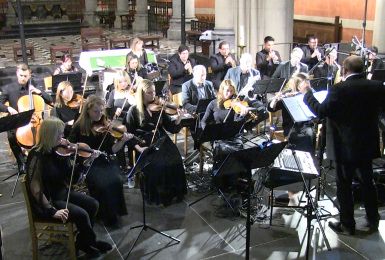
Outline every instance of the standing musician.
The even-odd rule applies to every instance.
[[[206,80],[206,70],[205,66],[201,65],[196,65],[193,69],[193,79],[192,79],[182,84],[182,102],[183,108],[187,110],[187,112],[191,114],[195,113],[199,99],[210,99],[215,98],[215,91],[211,82]]]
[[[342,79],[341,74],[341,70],[340,65],[336,62],[337,56],[337,51],[334,49],[328,48],[325,52],[329,54],[325,56],[325,62],[315,68],[314,68],[313,72],[314,78],[327,78],[332,83],[331,85],[339,83]],[[316,90],[326,90],[326,86],[322,86],[322,88]]]
[[[143,47],[143,41],[139,38],[134,38],[131,43],[130,50],[131,48],[131,53],[130,51],[128,55],[133,54],[137,56],[142,67],[143,67],[148,63],[147,56],[145,49]]]
[[[255,82],[256,81],[261,79],[260,72],[252,67],[253,66],[252,61],[252,55],[248,53],[243,53],[239,61],[239,66],[235,67],[228,70],[225,76],[225,79],[230,79],[235,84],[237,92],[244,91],[247,93],[246,91],[251,90],[252,90],[252,86]],[[243,89],[247,86],[248,87],[247,89]]]
[[[101,256],[99,255],[113,248],[111,245],[105,242],[96,240],[96,235],[93,229],[94,219],[98,210],[99,204],[95,199],[83,193],[80,193],[73,190],[69,190],[71,174],[76,173],[82,167],[76,164],[75,170],[76,172],[72,172],[72,163],[69,156],[62,156],[56,152],[56,148],[61,145],[68,145],[69,141],[62,139],[64,131],[64,123],[60,120],[54,117],[50,117],[42,122],[39,135],[45,138],[40,138],[38,142],[28,155],[27,164],[27,189],[32,198],[32,208],[34,213],[40,217],[59,220],[65,222],[69,221],[75,223],[78,231],[76,239],[76,249],[84,251],[89,258]]]
[[[374,46],[369,49],[368,61],[369,59],[369,66],[367,72],[368,72],[367,79],[371,79],[373,74],[375,70],[380,69],[385,69],[385,67],[384,63],[381,58],[377,56],[378,52],[378,48],[375,46]]]
[[[44,100],[46,104],[52,104],[52,99],[50,95],[46,93],[40,88],[35,87],[30,83],[31,77],[31,70],[28,65],[24,63],[21,63],[16,66],[16,70],[17,82],[7,85],[2,88],[2,92],[0,96],[0,112],[6,112],[12,115],[17,114],[20,109],[18,106],[18,102],[19,98],[26,95],[28,96],[29,92],[35,95],[40,95]],[[16,130],[11,130],[7,132],[8,137],[8,141],[13,154],[15,156],[18,166],[18,170],[22,172],[24,171],[24,157],[21,149],[16,138]],[[5,105],[6,102],[9,102],[9,106]]]
[[[344,81],[330,88],[325,100],[320,104],[315,98],[307,86],[300,91],[305,94],[304,101],[315,114],[321,118],[327,117],[326,140],[327,157],[336,162],[337,197],[340,205],[340,222],[329,222],[329,227],[337,233],[355,235],[354,204],[352,190],[352,180],[355,175],[361,185],[363,199],[366,212],[367,225],[370,232],[378,232],[379,218],[377,192],[373,179],[372,159],[380,157],[378,118],[379,110],[385,106],[385,88],[381,82],[366,80],[364,73],[364,63],[361,57],[351,56],[344,60],[343,67]]]
[[[73,87],[69,81],[64,81],[59,83],[57,88],[54,108],[51,114],[59,118],[65,123],[65,127],[64,136],[67,138],[74,122],[77,118],[79,114],[79,109],[83,102],[83,97],[77,94],[74,94]]]
[[[231,53],[230,52],[230,46],[228,42],[224,41],[222,41],[221,43],[220,41],[218,48],[219,48],[219,52],[215,54],[210,57],[210,66],[213,72],[212,81],[215,89],[218,90],[219,86],[224,78],[228,70],[237,66],[235,56]]]
[[[80,142],[88,144],[90,148],[107,153],[103,155],[99,152],[94,155],[94,159],[91,164],[86,173],[85,180],[91,196],[98,200],[100,206],[99,215],[106,225],[113,225],[117,224],[119,215],[126,215],[127,211],[123,191],[123,184],[120,175],[120,170],[117,162],[112,159],[110,155],[114,154],[120,150],[126,142],[132,139],[133,135],[126,132],[122,134],[121,138],[117,140],[111,135],[111,128],[104,113],[105,105],[105,101],[95,95],[90,95],[84,104],[80,115],[78,119],[74,124],[68,140],[74,143]]]
[[[146,141],[145,146],[135,145],[137,151],[142,152],[149,146],[160,138],[165,138],[163,143],[154,154],[154,157],[146,158],[149,163],[143,170],[145,177],[145,194],[146,200],[150,203],[169,205],[175,196],[178,201],[182,200],[187,191],[185,174],[181,156],[177,148],[168,136],[165,130],[171,133],[175,133],[179,132],[181,128],[180,124],[181,118],[179,111],[177,111],[176,119],[173,121],[170,115],[166,114],[159,103],[156,102],[155,95],[155,88],[154,83],[149,80],[145,79],[139,83],[136,94],[136,104],[131,107],[127,115],[127,129],[131,132],[136,134]]]
[[[301,60],[303,56],[303,50],[297,47],[291,51],[290,58],[290,60],[282,63],[278,66],[274,73],[273,72],[272,78],[284,78],[288,80],[294,74],[300,73],[301,72],[306,73],[308,72],[308,68],[306,64],[302,63]]]
[[[263,49],[256,54],[256,66],[257,68],[260,72],[263,80],[268,79],[270,79],[278,66],[281,62],[282,61],[279,52],[275,50],[273,50],[274,42],[274,38],[270,36],[265,36],[264,41]]]
[[[129,53],[126,58],[126,70],[128,74],[130,77],[130,82],[134,82],[133,86],[135,90],[138,82],[135,80],[147,78],[147,71],[139,61],[139,57],[132,53]]]
[[[79,71],[77,70],[79,69],[72,65],[72,59],[71,55],[67,53],[62,56],[61,59],[62,64],[53,72],[53,75],[63,74],[68,73],[75,72]]]
[[[282,110],[282,125],[284,136],[289,142],[290,144],[294,144],[296,150],[300,150],[308,152],[314,155],[314,138],[313,123],[309,122],[298,123],[294,123],[287,109],[284,105],[282,99],[286,97],[290,97],[299,94],[299,90],[305,86],[309,85],[308,75],[304,73],[298,73],[291,78],[281,92],[276,93],[275,97],[269,101],[268,106],[268,111],[273,112],[277,111]]]
[[[171,94],[176,94],[182,92],[182,84],[192,78],[192,69],[196,64],[195,60],[189,57],[189,48],[184,45],[180,45],[178,49],[178,53],[174,54],[170,59],[170,63],[168,68],[168,72],[171,78],[170,84],[170,88]]]
[[[111,92],[108,99],[107,103],[107,107],[110,111],[111,118],[121,118],[121,121],[125,121],[126,114],[130,106],[135,105],[135,91],[137,83],[143,80],[138,76],[132,81],[126,71],[118,71],[115,75],[113,82],[115,88]]]
[[[324,54],[322,50],[318,47],[317,48],[318,42],[318,38],[312,35],[308,37],[308,44],[302,47],[304,54],[301,60],[301,62],[307,65],[310,71],[322,58]]]

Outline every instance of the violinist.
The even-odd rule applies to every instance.
[[[105,101],[96,95],[90,95],[84,103],[80,116],[74,124],[69,137],[69,140],[74,143],[80,142],[88,144],[93,149],[98,150],[106,153],[108,155],[102,155],[95,158],[91,164],[85,177],[85,181],[89,190],[91,196],[98,200],[100,207],[98,214],[106,225],[116,225],[118,220],[118,216],[126,215],[127,211],[123,191],[123,184],[120,177],[120,169],[118,164],[110,155],[114,154],[120,150],[126,142],[133,138],[133,134],[124,133],[118,141],[106,131],[102,133],[96,130],[97,128],[108,129],[109,126],[106,115],[104,113],[105,105]]]
[[[145,195],[147,202],[157,204],[169,205],[176,196],[178,202],[182,200],[187,191],[185,174],[181,156],[176,146],[167,135],[166,130],[171,133],[178,133],[181,128],[180,122],[181,118],[180,111],[173,120],[170,115],[166,114],[159,103],[156,103],[155,94],[155,87],[152,81],[145,79],[139,83],[136,94],[136,104],[131,106],[127,115],[126,125],[128,130],[146,141],[146,144],[141,146],[137,145],[135,147],[138,152],[142,152],[149,146],[161,138],[165,140],[156,152],[153,158],[146,158],[152,162],[143,169],[146,177],[145,184]]]
[[[61,61],[62,63],[53,73],[53,75],[64,74],[66,73],[77,72],[78,70],[79,69],[74,66],[73,65],[72,58],[70,54],[66,53],[61,57]]]
[[[135,37],[137,38],[132,39],[131,46],[130,45],[131,52],[128,54],[126,55],[134,55],[138,58],[141,65],[141,67],[143,67],[148,63],[147,56],[145,49],[143,47],[143,41],[139,38]]]
[[[64,130],[64,123],[56,117],[50,117],[42,122],[40,129],[40,136],[44,136],[44,138],[40,138],[38,142],[28,155],[27,164],[27,186],[33,202],[32,206],[34,213],[43,218],[51,218],[65,222],[69,221],[75,223],[78,231],[76,239],[76,249],[84,251],[88,257],[97,257],[113,248],[111,245],[105,242],[96,240],[96,235],[93,229],[94,219],[98,210],[99,204],[95,199],[83,193],[77,192],[69,189],[72,171],[72,163],[70,157],[64,157],[59,155],[55,152],[55,148],[60,145],[67,145],[69,141],[62,139]],[[75,167],[75,172],[81,169],[83,165],[77,164]],[[69,191],[69,200],[67,206],[67,199]]]
[[[224,78],[228,70],[228,69],[236,67],[237,65],[235,56],[230,51],[230,46],[228,42],[225,41],[221,41],[218,46],[219,52],[215,54],[210,57],[210,65],[212,69],[213,75],[212,81],[216,90],[218,90],[220,84]]]
[[[285,87],[282,91],[277,93],[273,99],[268,103],[268,111],[273,112],[280,110],[282,110],[282,126],[285,138],[291,143],[295,145],[295,149],[304,151],[309,152],[314,156],[314,138],[313,123],[309,122],[298,123],[294,123],[288,111],[284,105],[282,99],[286,97],[294,96],[299,94],[299,89],[310,84],[308,79],[308,75],[304,73],[299,73],[291,78],[288,82]]]
[[[74,93],[72,85],[69,81],[64,81],[59,83],[57,88],[54,108],[51,115],[53,115],[65,122],[65,137],[68,137],[70,131],[74,122],[78,115],[80,106],[84,99],[79,95]]]
[[[133,53],[129,53],[126,57],[126,70],[128,74],[130,77],[131,82],[133,82],[133,86],[135,90],[138,82],[142,79],[147,78],[147,71],[140,62],[138,56],[134,55]]]
[[[130,106],[135,105],[135,99],[134,95],[135,93],[134,86],[133,82],[126,71],[118,71],[115,75],[113,80],[114,88],[111,92],[108,99],[107,107],[110,111],[111,118],[121,118],[121,121],[125,121],[126,114]],[[139,79],[136,80],[140,81]]]
[[[29,92],[33,93],[32,94],[41,96],[46,104],[51,104],[52,100],[51,96],[45,92],[41,88],[35,87],[31,81],[31,70],[28,65],[24,63],[21,63],[16,66],[16,70],[17,82],[7,85],[2,88],[2,92],[0,96],[0,112],[6,112],[12,115],[17,114],[19,110],[18,103],[19,98],[23,96],[28,96]],[[18,166],[18,170],[22,172],[24,171],[24,157],[21,148],[18,143],[16,137],[16,130],[11,130],[7,132],[9,145],[16,159]],[[9,101],[9,106],[4,104]]]
[[[170,88],[171,94],[176,94],[182,92],[182,84],[191,79],[192,77],[193,68],[196,64],[195,60],[189,57],[189,48],[184,45],[180,45],[177,53],[173,55],[170,59],[170,63],[168,68],[168,72],[171,78],[170,84]]]

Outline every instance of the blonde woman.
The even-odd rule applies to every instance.
[[[101,252],[105,252],[113,248],[108,243],[100,241],[96,241],[96,235],[92,227],[99,205],[95,199],[85,194],[71,190],[69,194],[69,201],[67,206],[66,204],[69,184],[72,171],[71,160],[67,157],[60,156],[55,152],[55,148],[60,145],[68,145],[68,141],[63,138],[64,124],[59,118],[51,117],[43,121],[40,128],[40,135],[45,137],[39,139],[35,147],[30,151],[27,161],[27,173],[28,189],[34,200],[33,207],[34,213],[41,217],[51,218],[63,221],[75,222],[78,232],[76,243],[76,248],[85,252],[88,257],[95,257],[99,256]],[[79,167],[75,167],[75,174],[78,173]]]
[[[161,142],[159,149],[154,153],[147,155],[151,158],[146,159],[152,162],[143,169],[146,177],[145,186],[145,194],[147,201],[151,203],[169,205],[175,196],[180,201],[186,192],[186,182],[182,159],[180,154],[177,148],[167,135],[166,130],[171,133],[175,133],[179,132],[181,128],[180,123],[181,118],[179,113],[174,120],[168,114],[162,113],[159,123],[158,128],[154,131],[157,125],[160,114],[160,109],[151,109],[155,101],[155,87],[152,81],[145,79],[138,84],[136,95],[136,104],[130,108],[127,117],[126,124],[129,131],[141,137],[147,142],[143,148],[136,144],[136,150],[140,152],[144,151],[150,144],[155,133],[155,142]]]
[[[124,134],[121,139],[117,140],[108,133],[101,133],[95,130],[94,126],[103,126],[106,130],[109,126],[107,118],[104,112],[105,108],[105,101],[96,95],[92,95],[87,98],[80,115],[77,121],[75,122],[70,134],[69,139],[72,143],[82,142],[87,144],[93,149],[99,150],[106,153],[95,158],[90,168],[86,177],[86,182],[91,196],[98,200],[100,207],[98,214],[106,225],[116,225],[118,220],[118,216],[126,215],[127,211],[123,191],[123,184],[120,175],[120,169],[118,163],[110,155],[117,153],[129,140],[132,140],[133,135],[128,133]]]
[[[143,41],[139,38],[134,38],[131,43],[130,50],[131,48],[131,52],[128,54],[133,54],[137,56],[139,60],[141,65],[144,66],[148,63],[147,57],[145,49],[143,49]]]

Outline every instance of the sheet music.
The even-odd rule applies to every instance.
[[[283,99],[284,104],[288,110],[294,121],[295,122],[303,122],[308,121],[317,117],[310,110],[307,105],[303,102],[303,100],[304,95],[300,94],[295,96],[286,98]],[[328,93],[326,90],[325,91],[321,91],[314,93],[314,97],[321,103],[324,101]]]

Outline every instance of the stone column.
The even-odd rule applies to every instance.
[[[237,44],[235,40],[235,32],[234,28],[236,28],[236,19],[235,19],[238,15],[236,8],[237,1],[231,0],[215,0],[215,28],[214,32],[216,37],[220,39],[220,40],[216,42],[216,49],[217,51],[219,42],[223,41],[227,41],[230,45],[230,49],[232,53],[237,53]],[[212,52],[212,46],[209,51]]]
[[[95,26],[97,23],[96,19],[97,19],[94,13],[96,10],[97,4],[97,0],[85,0],[85,5],[84,20],[91,26]]]
[[[115,12],[116,18],[114,23],[114,27],[117,28],[121,28],[121,22],[120,15],[127,14],[128,14],[128,1],[126,0],[117,0],[116,10]],[[138,0],[137,2],[139,2]]]
[[[9,26],[13,25],[18,24],[17,18],[16,17],[16,13],[14,7],[16,8],[16,2],[14,1],[8,0],[7,3],[8,5],[6,15],[6,25]]]
[[[383,33],[385,26],[385,18],[384,20],[385,14],[385,1],[381,1],[377,0],[376,3],[375,17],[374,21],[373,32],[373,38],[372,45],[374,45],[378,47],[379,52],[385,52],[385,38],[383,34]]]
[[[169,28],[167,33],[168,39],[173,40],[180,40],[181,38],[181,0],[173,0],[172,6],[172,10],[173,14],[171,19],[170,20]],[[196,18],[195,17],[195,0],[185,0],[185,21],[186,31],[191,29],[191,20]]]
[[[146,0],[137,0],[136,3],[136,9],[135,20],[132,25],[134,33],[135,32],[148,32],[148,1]]]

